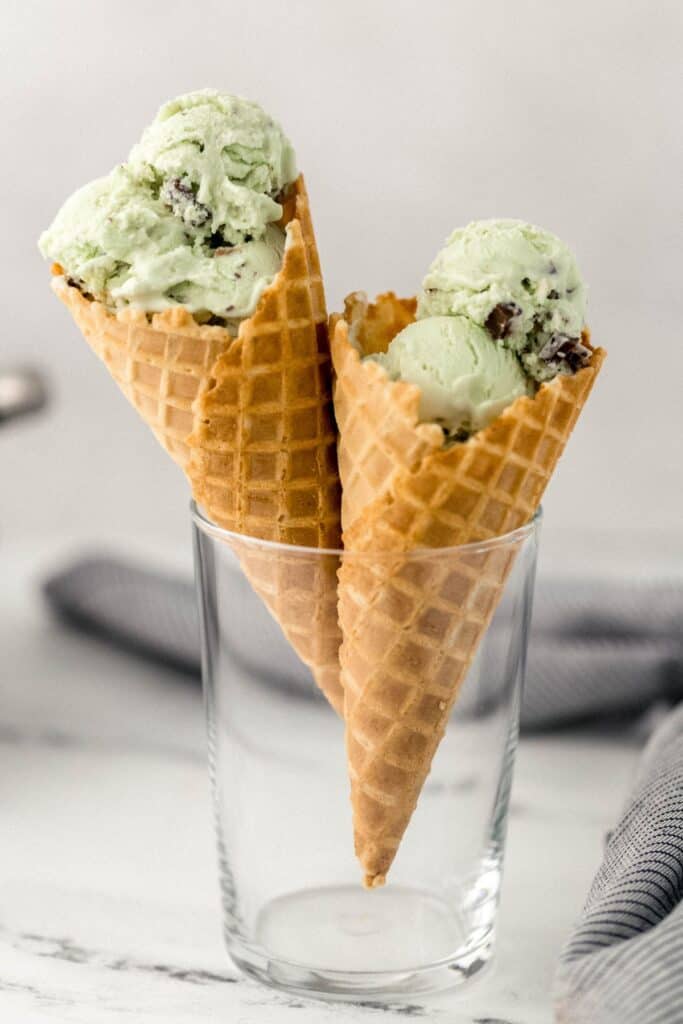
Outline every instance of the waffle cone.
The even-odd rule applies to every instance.
[[[331,349],[336,376],[335,407],[340,435],[339,463],[343,489],[343,539],[348,554],[339,572],[339,618],[343,638],[340,657],[356,850],[368,887],[383,884],[413,812],[460,687],[497,606],[514,560],[515,549],[491,546],[442,557],[400,557],[416,548],[442,548],[489,540],[527,524],[533,516],[602,363],[605,352],[593,349],[590,364],[572,376],[560,376],[541,386],[534,398],[520,397],[491,424],[464,443],[446,446],[439,426],[418,422],[419,390],[406,382],[391,382],[379,364],[363,361],[361,355],[384,350],[398,330],[413,318],[414,303],[386,293],[369,307],[360,294],[348,298],[344,316],[332,317]],[[372,572],[353,556],[357,551],[373,553]]]
[[[115,313],[85,296],[61,275],[54,277],[54,287],[96,354],[101,358],[126,396],[186,475],[194,497],[214,523],[236,533],[292,545],[338,548],[340,539],[340,498],[331,397],[331,371],[322,276],[303,177],[299,177],[284,205],[285,249],[281,270],[261,298],[253,316],[241,322],[236,338],[225,327],[201,325],[185,310],[177,307],[148,317],[144,311],[128,309]],[[341,707],[338,661],[339,636],[334,597],[335,568],[324,560],[293,558],[270,551],[265,558],[254,545],[236,540],[233,545],[251,582],[334,706]]]

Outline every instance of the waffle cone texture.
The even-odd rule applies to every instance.
[[[300,175],[284,203],[285,252],[280,272],[263,294],[253,315],[240,323],[237,338],[222,326],[201,325],[180,306],[149,317],[144,311],[128,309],[115,313],[84,295],[58,272],[52,284],[91,346],[162,445],[186,473],[195,499],[213,522],[226,529],[258,539],[314,548],[340,547],[340,493],[331,392],[331,369],[323,284],[306,189]],[[233,543],[247,576],[333,705],[342,708],[338,663],[339,636],[334,591],[335,568],[331,561],[264,552],[246,541]]]
[[[346,556],[339,572],[338,601],[342,640],[340,655],[355,844],[367,887],[383,884],[413,812],[461,684],[499,602],[516,550],[494,544],[435,557],[414,555],[415,549],[444,548],[487,541],[526,525],[532,518],[603,362],[605,351],[592,348],[590,364],[571,376],[558,376],[540,387],[534,398],[520,397],[489,425],[466,442],[446,445],[440,426],[418,421],[420,391],[408,382],[391,382],[383,368],[361,356],[385,350],[395,334],[414,319],[415,303],[386,293],[370,306],[359,293],[348,297],[344,314],[331,319],[331,346],[335,375],[335,409],[339,431],[339,464],[343,490],[342,519]],[[373,555],[371,572],[355,553]]]

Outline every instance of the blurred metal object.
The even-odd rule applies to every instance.
[[[40,372],[34,369],[26,367],[0,371],[0,424],[21,416],[39,411],[47,405],[48,393],[46,383],[44,378]]]

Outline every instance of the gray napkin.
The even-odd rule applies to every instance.
[[[661,699],[675,702],[683,697],[683,650],[679,628],[683,618],[683,582],[568,582],[540,579],[537,586],[522,715],[522,728],[547,728],[587,719],[638,711]],[[194,588],[190,582],[122,562],[98,557],[83,560],[46,581],[45,592],[52,607],[63,617],[113,643],[197,676],[200,671],[199,634]],[[279,628],[238,571],[229,583],[235,595],[231,605],[231,644],[240,646],[236,653],[251,670],[277,676],[295,688],[310,690],[307,672],[285,640]]]
[[[640,711],[661,698],[674,704],[683,697],[683,581],[567,581],[540,578],[536,590],[521,724],[526,728],[546,728],[579,720]]]
[[[647,745],[635,786],[617,826],[608,839],[604,860],[595,878],[580,921],[561,958],[556,984],[557,1019],[565,1024],[678,1024],[683,1021],[683,706],[670,713]]]
[[[49,604],[58,617],[83,631],[151,660],[193,675],[200,675],[200,646],[197,607],[194,585],[189,581],[129,563],[121,559],[96,556],[83,558],[47,579],[42,588]]]

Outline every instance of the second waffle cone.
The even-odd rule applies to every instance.
[[[348,552],[339,573],[339,616],[343,639],[340,654],[356,851],[369,887],[383,884],[413,812],[461,684],[500,600],[515,554],[494,545],[441,557],[413,557],[416,549],[443,548],[486,541],[525,525],[532,518],[602,363],[605,352],[593,349],[589,366],[572,376],[559,376],[541,387],[534,398],[520,397],[491,424],[464,443],[446,446],[439,426],[418,423],[419,389],[407,383],[390,381],[380,365],[362,360],[368,352],[384,351],[395,334],[413,319],[414,303],[388,293],[369,306],[358,293],[347,300],[344,317],[333,317],[331,345],[336,378],[335,407],[340,434],[339,455],[343,492],[344,545]],[[363,564],[372,556],[372,574]]]

